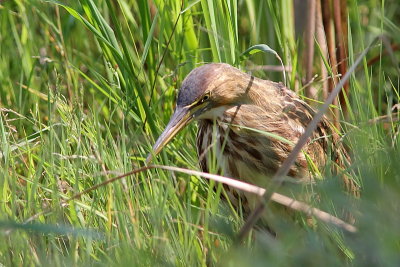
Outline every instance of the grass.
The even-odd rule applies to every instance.
[[[348,113],[342,123],[344,139],[353,157],[351,169],[362,188],[362,195],[355,207],[357,234],[349,234],[326,224],[319,223],[317,228],[308,227],[304,216],[297,214],[295,223],[275,216],[284,233],[279,239],[272,239],[266,233],[254,232],[241,245],[235,245],[233,240],[243,223],[242,215],[233,211],[229,205],[220,201],[221,185],[206,182],[199,177],[160,170],[148,170],[96,189],[71,202],[65,201],[75,194],[142,165],[156,138],[168,121],[174,107],[177,89],[190,70],[204,62],[228,62],[244,69],[254,65],[280,65],[274,55],[257,53],[244,60],[240,55],[253,45],[266,44],[279,54],[285,66],[292,67],[288,74],[288,86],[296,91],[303,88],[304,72],[301,59],[302,39],[294,35],[292,1],[191,1],[183,4],[179,1],[107,1],[13,1],[0,2],[0,241],[0,265],[10,266],[55,265],[154,265],[203,266],[210,264],[232,266],[253,265],[322,265],[399,265],[400,245],[399,211],[400,179],[399,114],[392,116],[400,97],[399,51],[388,52],[384,39],[376,43],[350,80]],[[348,4],[348,52],[349,66],[376,35],[385,34],[391,44],[400,44],[399,12],[400,6],[395,0],[379,1],[350,0]],[[176,137],[156,159],[158,163],[198,170],[195,141],[196,128],[193,124]],[[350,203],[336,183],[329,177],[312,189],[324,197],[317,207],[335,214]],[[258,77],[282,82],[281,72],[258,71],[252,71]],[[380,116],[388,116],[386,120],[369,121]],[[323,83],[316,78],[314,85],[319,89]],[[314,67],[317,73],[322,66],[316,63]],[[323,57],[316,47],[316,58]],[[367,63],[373,58],[379,59],[373,64]],[[329,61],[324,59],[330,72]]]

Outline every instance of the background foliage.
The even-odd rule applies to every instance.
[[[306,17],[301,11],[308,8],[302,3],[290,1],[246,0],[151,1],[121,0],[38,1],[8,0],[0,3],[0,265],[119,265],[124,264],[193,266],[211,264],[239,266],[246,264],[297,265],[303,264],[400,265],[399,197],[400,193],[399,134],[399,80],[400,6],[397,0],[348,0],[344,17],[348,17],[346,62],[351,65],[357,55],[378,35],[383,34],[387,37],[377,41],[349,82],[346,113],[342,123],[344,138],[353,156],[352,169],[363,190],[355,211],[359,233],[351,235],[329,225],[322,225],[313,229],[302,222],[308,219],[300,216],[293,224],[281,219],[285,232],[279,239],[270,238],[268,234],[256,232],[243,244],[233,246],[233,236],[243,223],[243,218],[221,202],[212,187],[197,177],[158,170],[147,171],[94,190],[71,202],[65,202],[72,195],[143,164],[152,144],[167,122],[173,110],[178,86],[191,69],[205,62],[226,62],[252,72],[256,77],[282,81],[282,73],[268,70],[279,68],[279,63],[273,55],[258,53],[245,60],[239,56],[252,45],[266,43],[280,55],[287,70],[288,86],[302,95],[307,94],[310,82],[304,79],[308,70],[317,75],[310,84],[323,102],[324,81],[336,73],[319,42],[315,47],[313,69],[304,68],[304,56],[308,46],[302,34]],[[196,126],[192,125],[176,138],[157,159],[160,163],[192,169],[198,169],[194,143]],[[315,189],[326,198],[319,206],[333,214],[348,203],[340,189],[327,180]],[[323,68],[329,74],[325,80],[321,72]],[[343,110],[339,105],[334,110]]]

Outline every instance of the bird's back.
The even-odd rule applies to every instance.
[[[269,180],[282,164],[292,150],[315,113],[313,109],[293,92],[287,89],[280,84],[255,78],[254,83],[256,96],[252,96],[256,101],[234,106],[226,110],[223,115],[214,121],[208,120],[200,120],[197,139],[197,143],[200,165],[203,171],[209,172],[212,157],[207,153],[213,153],[219,168],[224,175],[261,186],[266,186]],[[320,123],[307,144],[303,149],[304,153],[299,154],[295,163],[289,171],[289,175],[301,182],[312,181],[313,177],[307,159],[320,169],[324,168],[330,151],[332,154],[332,158],[340,164],[344,163],[339,153],[345,152],[337,134],[333,130],[325,117]],[[263,95],[263,88],[267,95]]]

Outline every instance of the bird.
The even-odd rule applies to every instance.
[[[223,175],[259,186],[266,187],[274,174],[286,159],[312,119],[316,112],[293,91],[287,88],[281,83],[260,79],[242,71],[237,68],[225,63],[208,63],[194,69],[184,79],[179,90],[175,110],[164,130],[156,141],[147,159],[149,163],[153,156],[158,154],[180,131],[193,121],[198,121],[198,129],[196,145],[199,164],[203,172],[209,172],[212,156],[216,159],[220,171]],[[349,158],[337,132],[329,121],[324,117],[303,149],[304,153],[299,154],[288,175],[294,181],[301,183],[312,183],[314,179],[313,171],[309,169],[310,162],[319,169],[323,169],[330,158],[336,167],[344,168]],[[234,206],[244,205],[243,210],[249,213],[256,204],[250,195],[224,185],[229,199]],[[357,186],[349,177],[343,175],[343,183],[348,192],[357,192]]]

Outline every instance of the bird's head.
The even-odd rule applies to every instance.
[[[151,161],[152,155],[158,154],[167,143],[181,130],[192,121],[198,119],[215,119],[222,115],[225,110],[230,107],[241,104],[246,103],[247,99],[246,89],[251,85],[251,76],[227,64],[217,63],[207,64],[192,70],[184,80],[179,91],[176,108],[166,127],[155,143],[152,154],[148,155],[147,162]]]

